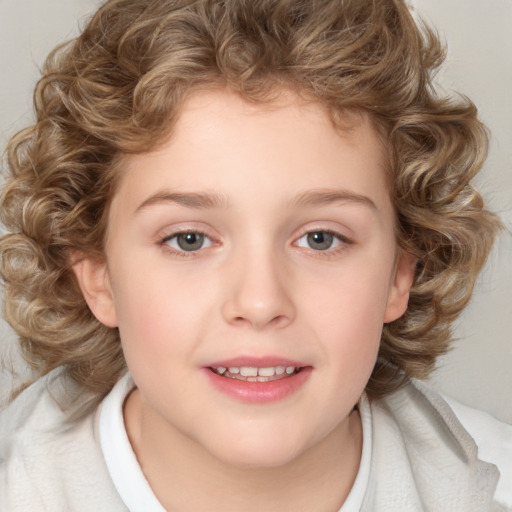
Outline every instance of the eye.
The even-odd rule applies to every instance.
[[[347,239],[341,235],[329,231],[321,230],[313,231],[306,233],[298,239],[297,244],[299,247],[303,247],[315,250],[316,251],[326,251],[337,247],[344,243],[349,243]]]
[[[178,233],[167,237],[161,242],[167,245],[173,249],[180,252],[194,252],[211,246],[212,242],[209,237],[202,233],[190,231],[192,232],[186,232]]]

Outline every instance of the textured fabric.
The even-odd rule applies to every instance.
[[[418,381],[413,381],[404,388],[372,404],[373,426],[373,453],[370,479],[363,508],[363,512],[380,512],[397,510],[411,512],[450,512],[454,511],[475,512],[493,512],[507,510],[492,500],[499,476],[496,466],[477,459],[477,446],[446,403],[437,393]]]
[[[464,427],[475,441],[478,447],[478,457],[483,460],[495,464],[501,473],[495,495],[496,501],[503,504],[508,511],[512,511],[512,425],[498,421],[488,413],[463,405],[454,399],[443,395],[448,404]]]
[[[119,497],[108,474],[100,449],[97,428],[97,413],[86,417],[70,426],[65,426],[65,417],[54,397],[60,395],[62,384],[67,383],[52,373],[27,389],[0,414],[0,512],[96,512],[100,511],[119,512],[127,511]]]
[[[402,390],[371,404],[372,438],[371,467],[362,512],[400,511],[467,512],[493,512],[507,510],[492,501],[499,473],[493,465],[477,460],[477,446],[439,394],[415,380]],[[95,512],[99,510],[122,512],[129,510],[117,492],[101,450],[98,428],[100,409],[64,429],[65,417],[54,398],[71,384],[54,374],[37,382],[21,394],[0,416],[0,512],[33,512],[52,511]]]

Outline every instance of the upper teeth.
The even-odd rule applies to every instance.
[[[296,367],[292,366],[287,367],[281,366],[275,367],[267,367],[263,368],[249,367],[217,367],[216,369],[219,374],[222,375],[227,371],[232,375],[239,374],[245,377],[255,377],[259,376],[264,377],[272,377],[276,375],[281,375],[285,373],[289,375],[293,374],[296,370]]]

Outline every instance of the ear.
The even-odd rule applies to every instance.
[[[401,249],[397,257],[393,279],[390,288],[384,318],[384,323],[389,323],[401,317],[407,309],[410,289],[414,279],[417,260],[413,255]]]
[[[109,278],[107,265],[105,261],[98,260],[90,258],[80,258],[72,266],[82,292],[87,303],[92,312],[100,322],[109,327],[117,327],[118,323],[115,309],[114,300]]]

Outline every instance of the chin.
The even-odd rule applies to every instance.
[[[289,438],[285,444],[282,439],[269,442],[269,439],[263,439],[261,435],[256,438],[244,439],[240,437],[234,441],[230,441],[229,446],[224,446],[224,449],[220,450],[218,445],[210,453],[223,464],[238,469],[249,469],[253,470],[258,469],[262,470],[280,467],[286,465],[296,459],[304,450],[297,447],[291,444]]]

